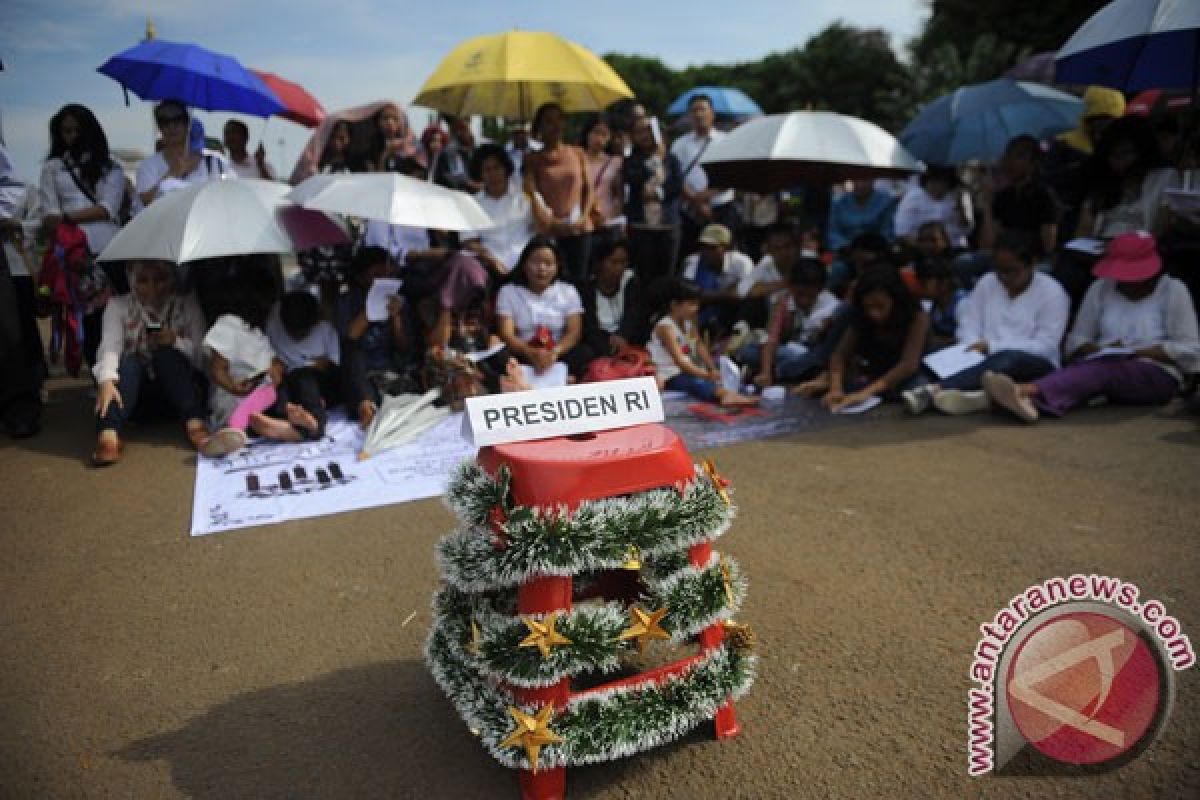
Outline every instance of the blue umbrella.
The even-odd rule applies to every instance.
[[[989,82],[960,88],[928,104],[900,135],[900,141],[913,155],[929,164],[953,165],[976,158],[992,163],[1002,155],[1008,142],[1016,136],[1026,134],[1044,138],[1075,127],[1083,109],[1083,102],[1079,98],[1044,85],[1003,78]]]
[[[693,88],[685,92],[673,101],[667,110],[667,115],[680,115],[685,113],[693,96],[699,94],[707,95],[711,99],[714,112],[719,116],[744,117],[763,115],[763,111],[749,96],[739,89],[730,87],[718,87],[703,86]]]
[[[196,108],[244,113],[255,116],[266,117],[286,111],[285,106],[257,75],[246,69],[235,59],[195,45],[152,39],[141,43],[110,58],[97,71],[110,77],[143,100],[161,100],[174,99]]]
[[[1129,92],[1159,88],[1195,89],[1200,86],[1200,4],[1194,0],[1115,0],[1088,19],[1056,54],[1057,78],[1060,83],[1097,84]]]

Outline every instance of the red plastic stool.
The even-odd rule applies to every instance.
[[[502,465],[508,467],[513,501],[518,505],[574,510],[583,502],[681,485],[695,478],[693,461],[677,434],[663,425],[649,424],[629,428],[481,448],[477,457],[478,464],[494,476]],[[723,644],[724,628],[718,621],[699,633],[700,653],[650,671],[578,692],[572,692],[569,678],[542,689],[509,687],[519,702],[540,705],[551,702],[560,711],[570,699],[630,684],[666,679],[685,671],[705,653]],[[518,588],[518,613],[522,615],[571,610],[573,586],[571,577],[546,576],[533,579]],[[520,781],[523,800],[560,800],[565,797],[566,767],[559,767],[537,771],[521,770]],[[717,739],[733,737],[740,732],[731,699],[718,710],[714,719]],[[693,566],[702,567],[711,559],[712,545],[706,542],[690,547],[689,560]]]

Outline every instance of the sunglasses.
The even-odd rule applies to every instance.
[[[188,120],[186,115],[175,114],[173,115],[163,115],[156,117],[156,122],[159,127],[164,127],[176,123],[184,123]]]

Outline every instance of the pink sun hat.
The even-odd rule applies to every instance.
[[[1110,241],[1105,255],[1095,266],[1093,270],[1094,277],[1109,279],[1119,282],[1132,283],[1150,279],[1161,271],[1162,263],[1157,250],[1154,236],[1143,230],[1119,235]]]

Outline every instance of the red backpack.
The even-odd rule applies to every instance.
[[[55,364],[61,352],[68,372],[73,376],[78,376],[82,362],[83,344],[83,316],[104,305],[109,295],[108,283],[103,271],[95,266],[92,260],[84,231],[76,224],[63,222],[58,225],[44,255],[37,283],[37,294],[40,315],[51,317],[52,329],[49,351],[51,362]]]

